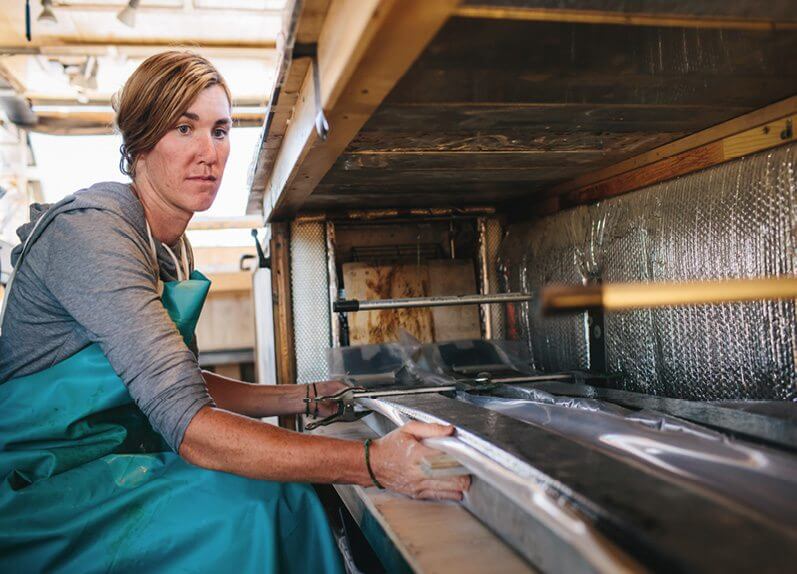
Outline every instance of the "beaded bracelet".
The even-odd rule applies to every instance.
[[[379,489],[384,490],[384,488],[381,484],[377,479],[373,470],[370,463],[370,445],[373,440],[369,438],[365,440],[364,444],[365,450],[365,460],[367,469],[371,479],[374,485],[378,487]]]

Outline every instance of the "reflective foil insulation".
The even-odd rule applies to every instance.
[[[789,145],[722,165],[589,206],[578,207],[539,220],[510,226],[501,247],[498,265],[503,291],[535,291],[549,283],[587,284],[591,283],[684,281],[794,275],[797,265],[797,145]],[[794,300],[785,300],[666,308],[609,313],[604,316],[606,370],[615,376],[606,386],[632,391],[693,400],[750,399],[797,400],[797,318]],[[587,314],[544,319],[528,304],[513,304],[507,309],[508,334],[528,345],[533,368],[547,372],[589,369],[591,364]]]

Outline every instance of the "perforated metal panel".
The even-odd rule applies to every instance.
[[[326,354],[331,345],[330,315],[325,226],[323,222],[308,222],[294,221],[291,225],[291,278],[295,351],[297,375],[297,383],[306,383],[327,378],[327,365]]]

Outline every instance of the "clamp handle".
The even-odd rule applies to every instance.
[[[343,300],[337,300],[333,302],[333,312],[338,313],[355,312],[359,310],[360,306],[360,300]]]

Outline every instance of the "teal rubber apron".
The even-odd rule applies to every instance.
[[[98,345],[94,343],[73,356],[41,372],[7,381],[0,390],[0,573],[65,572],[85,573],[99,572],[341,572],[339,556],[321,504],[310,485],[253,480],[193,466],[171,451],[135,404]],[[182,248],[183,273],[172,251],[179,279],[162,285],[162,302],[186,341],[190,341],[211,282],[196,270],[185,280],[179,280],[188,271],[184,244]],[[30,245],[26,244],[16,266],[18,270]]]

